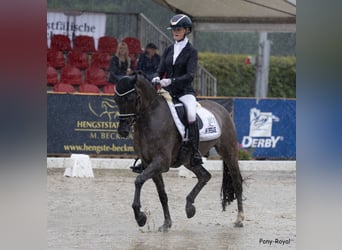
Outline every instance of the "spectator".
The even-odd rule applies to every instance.
[[[145,48],[145,52],[139,57],[139,60],[137,66],[137,70],[141,70],[146,76],[151,81],[153,77],[156,76],[157,69],[159,65],[160,61],[160,57],[157,53],[157,49],[158,49],[156,45],[152,43],[148,43]]]
[[[114,83],[118,82],[122,77],[131,73],[132,72],[131,65],[131,60],[129,56],[128,47],[126,43],[122,42],[120,43],[119,43],[116,55],[111,59],[109,70],[110,71],[109,82]]]

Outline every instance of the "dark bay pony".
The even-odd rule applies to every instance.
[[[121,137],[128,137],[132,124],[134,128],[133,134],[135,151],[142,161],[145,170],[137,176],[135,183],[135,189],[134,200],[132,206],[138,226],[144,226],[147,220],[145,213],[141,211],[140,195],[142,186],[147,180],[152,179],[156,186],[162,206],[164,214],[164,223],[159,229],[159,231],[167,231],[172,225],[168,204],[168,198],[164,188],[162,173],[168,172],[170,168],[176,168],[183,165],[197,176],[198,182],[186,198],[186,204],[185,208],[187,217],[190,218],[195,215],[196,210],[193,204],[197,195],[210,179],[212,175],[201,165],[190,167],[190,151],[186,156],[183,161],[177,163],[176,159],[182,144],[182,139],[175,125],[170,111],[168,105],[162,96],[158,94],[154,86],[140,72],[124,78],[116,85],[116,94],[114,98],[118,106],[120,114],[118,131]],[[238,163],[238,147],[235,127],[228,111],[222,106],[212,101],[206,100],[200,102],[201,105],[211,111],[215,116],[218,122],[222,132],[221,136],[217,139],[209,141],[201,142],[199,148],[202,155],[206,155],[213,146],[221,156],[223,160],[223,175],[221,191],[222,206],[223,210],[235,199],[237,199],[238,214],[235,222],[235,226],[239,227],[243,226],[242,222],[244,218],[242,199],[242,179]]]

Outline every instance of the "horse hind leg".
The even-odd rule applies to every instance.
[[[237,218],[234,224],[237,227],[243,227],[243,225],[242,221],[244,220],[244,216],[242,198],[242,178],[239,169],[237,170],[239,171],[231,171],[225,162],[223,162],[223,172],[224,172],[221,192],[222,198],[222,206],[224,211],[225,209],[226,204],[232,202],[235,198],[237,199],[237,203],[238,211]]]
[[[193,204],[198,194],[211,178],[211,174],[201,165],[196,166],[192,167],[189,165],[185,165],[186,169],[187,168],[195,174],[198,180],[195,186],[194,187],[188,195],[186,199],[186,210],[187,218],[191,218],[195,215],[196,211],[195,207]]]
[[[237,218],[234,224],[237,227],[243,227],[244,213],[243,209],[242,194],[243,190],[242,185],[243,180],[240,171],[237,158],[237,155],[235,156],[230,153],[226,149],[223,153],[218,146],[216,149],[223,159],[223,175],[221,191],[222,205],[224,212],[228,203],[228,205],[235,199],[237,200],[237,204],[238,210]]]
[[[158,193],[160,201],[162,205],[164,216],[164,223],[163,225],[159,227],[159,231],[162,232],[166,232],[171,228],[172,224],[171,218],[168,205],[168,199],[164,186],[164,182],[161,174],[160,174],[152,178],[156,186]]]

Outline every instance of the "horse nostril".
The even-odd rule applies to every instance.
[[[129,131],[125,130],[120,130],[118,131],[120,136],[123,137],[127,137],[129,135]]]
[[[128,131],[124,131],[122,136],[125,137],[126,137],[130,134],[129,133]]]
[[[126,137],[128,136],[130,131],[130,127],[128,126],[129,125],[123,122],[120,122],[118,129],[118,132],[121,137]]]

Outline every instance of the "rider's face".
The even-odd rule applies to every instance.
[[[185,36],[187,32],[187,29],[180,27],[172,29],[173,36],[174,40],[178,41],[184,39]]]

